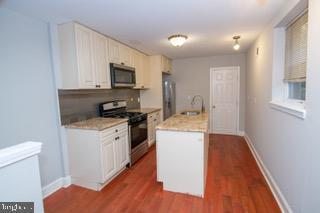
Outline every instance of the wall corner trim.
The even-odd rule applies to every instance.
[[[293,213],[293,212],[290,206],[282,193],[279,188],[274,179],[262,160],[262,159],[257,151],[254,146],[250,138],[247,133],[244,133],[244,138],[249,148],[257,163],[259,168],[263,175],[267,183],[270,188],[272,193],[276,200],[281,210],[281,212],[286,213]]]
[[[67,177],[62,177],[43,187],[42,190],[43,199],[47,197],[55,192],[61,188],[65,188],[71,185],[71,177],[69,176],[65,176]]]

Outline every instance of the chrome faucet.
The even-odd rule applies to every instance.
[[[195,103],[195,101],[197,97],[201,98],[201,113],[204,113],[205,111],[204,100],[202,96],[200,95],[195,95],[192,100],[191,103],[192,107],[192,109]]]

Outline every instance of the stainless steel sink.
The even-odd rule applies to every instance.
[[[183,115],[191,116],[198,115],[200,114],[200,111],[185,111],[180,113]]]

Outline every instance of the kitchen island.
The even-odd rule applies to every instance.
[[[169,191],[184,193],[202,197],[204,197],[206,181],[209,142],[208,127],[208,113],[201,113],[198,115],[188,115],[178,114],[174,115],[160,124],[156,128],[157,176],[157,180],[163,183],[163,189]]]

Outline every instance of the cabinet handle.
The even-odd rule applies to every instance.
[[[121,62],[121,65],[125,65],[125,63]]]
[[[115,140],[119,140],[119,136],[115,138]]]
[[[96,85],[96,88],[100,88],[100,85]]]

